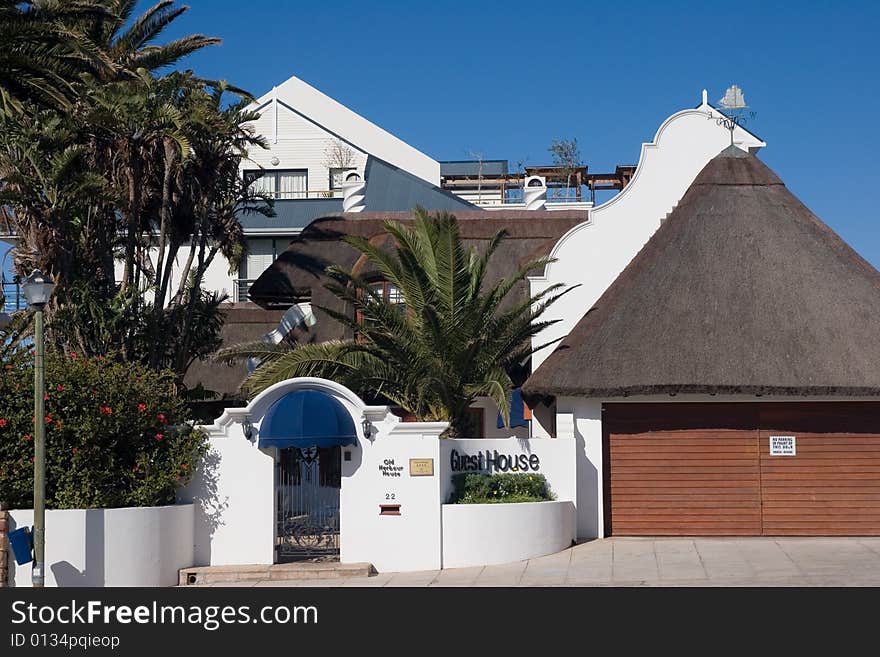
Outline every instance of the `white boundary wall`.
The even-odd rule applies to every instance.
[[[574,527],[573,505],[571,501],[550,501],[552,502],[479,504],[445,504],[442,511],[443,551],[443,568],[451,568],[500,564],[524,560],[561,551],[571,546]]]
[[[570,437],[559,439],[541,438],[525,439],[511,437],[500,439],[453,439],[441,441],[441,462],[443,477],[441,496],[443,503],[447,502],[452,491],[452,476],[467,471],[480,471],[489,473],[506,472],[532,472],[545,475],[556,500],[574,502],[577,498],[577,473],[575,459],[575,440]],[[483,467],[481,471],[475,468],[453,471],[453,451],[459,459],[463,456],[482,458]],[[537,467],[528,466],[525,470],[511,466],[511,462],[524,463],[533,455],[537,457]],[[502,468],[489,465],[489,457],[494,461],[501,456],[506,457],[501,460]]]
[[[193,505],[153,507],[75,510],[50,510],[46,512],[45,586],[85,587],[170,586],[178,584],[178,570],[193,564]],[[17,566],[10,548],[8,561],[10,586],[31,587],[32,564]],[[10,530],[33,525],[33,510],[10,510]]]
[[[541,464],[536,471],[545,474],[560,505],[540,503],[537,518],[570,516],[567,522],[558,518],[549,537],[538,536],[548,526],[545,521],[521,523],[519,530],[521,547],[516,554],[518,559],[546,554],[547,544],[567,546],[575,535],[572,517],[578,491],[574,439],[489,439],[447,440],[439,437],[448,424],[440,422],[402,422],[384,406],[366,406],[353,392],[324,379],[300,378],[273,385],[244,408],[228,409],[208,430],[211,446],[205,465],[181,497],[195,503],[195,565],[272,564],[275,533],[274,451],[257,448],[260,425],[269,407],[284,395],[303,389],[318,390],[334,397],[351,413],[357,432],[357,444],[344,447],[340,496],[340,530],[341,562],[370,562],[379,571],[435,570],[444,566],[443,504],[452,492],[450,458],[453,449],[462,454],[488,450],[494,455],[536,457]],[[420,475],[412,469],[411,458],[431,466],[431,474]],[[481,551],[471,556],[471,561],[498,557]],[[501,508],[484,513],[511,514]],[[447,546],[458,550],[456,559],[465,559],[459,547]],[[461,513],[468,516],[481,512],[472,509]],[[245,419],[253,429],[245,435]],[[567,535],[564,541],[557,538],[563,529]],[[525,506],[517,514],[529,514]],[[370,435],[364,432],[365,421]]]

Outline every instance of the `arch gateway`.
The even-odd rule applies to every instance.
[[[301,378],[281,382],[267,389],[244,408],[229,408],[208,430],[211,448],[201,472],[181,496],[195,504],[195,565],[271,564],[291,559],[338,556],[342,563],[370,563],[378,572],[434,569],[514,561],[555,552],[568,547],[576,536],[575,520],[576,480],[574,439],[441,439],[446,422],[403,422],[385,406],[370,406],[345,387],[325,379]],[[464,470],[509,471],[521,464],[546,476],[556,497],[555,501],[523,504],[467,505],[447,504],[452,488],[452,475]]]

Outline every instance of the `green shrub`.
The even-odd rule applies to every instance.
[[[15,508],[31,508],[33,499],[34,421],[42,420],[46,428],[46,508],[86,508],[165,505],[174,503],[176,490],[188,482],[208,448],[205,433],[190,426],[186,404],[178,395],[173,372],[158,373],[140,365],[99,357],[90,360],[76,354],[46,355],[45,418],[33,418],[33,357],[26,352],[4,362],[0,371],[0,500]]]
[[[523,473],[463,473],[452,476],[454,489],[448,503],[468,504],[536,502],[554,499],[544,475]]]

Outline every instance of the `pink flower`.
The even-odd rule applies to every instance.
[[[163,413],[162,415],[161,413],[157,415],[157,419],[163,424],[167,424],[167,420]]]
[[[60,429],[62,425],[62,422],[59,420],[58,419],[55,423],[55,427],[56,429]]]
[[[135,465],[132,471],[134,472],[138,472],[139,470],[139,466],[137,465]]]
[[[9,370],[13,369],[13,366],[8,364],[6,365],[5,365],[4,369]]]
[[[46,416],[45,418],[45,422],[48,424],[50,424],[52,423],[52,419],[51,416]]]
[[[72,451],[75,455],[78,451],[78,448],[74,447],[73,449],[72,447]]]
[[[47,393],[44,393],[44,401],[46,401],[50,398],[49,397]]]
[[[64,390],[64,386],[60,384],[59,383],[56,387],[56,389],[58,392],[62,392]]]
[[[141,403],[139,403],[137,408],[139,412],[144,412],[146,409],[147,408],[145,404]]]
[[[75,359],[77,358],[77,354],[75,352],[72,352],[68,354],[70,359]]]
[[[181,466],[181,467],[185,472],[188,468],[188,464],[184,463]]]
[[[7,423],[6,419],[0,418],[0,428],[1,428],[5,427]]]
[[[32,436],[30,435],[25,435],[24,438],[25,441],[29,441],[32,440]]]
[[[156,434],[155,435],[155,440],[160,441],[163,439],[163,435],[162,433],[158,433]]]
[[[113,409],[108,406],[101,406],[100,411],[103,414],[112,414],[112,410]]]

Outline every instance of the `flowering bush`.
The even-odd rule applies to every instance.
[[[164,505],[175,502],[175,491],[187,482],[208,448],[204,433],[188,424],[187,406],[177,394],[173,373],[159,373],[137,364],[117,362],[108,358],[87,359],[74,353],[46,355],[44,418],[34,418],[33,357],[25,352],[4,363],[0,372],[0,500],[13,508],[31,508],[33,497],[34,422],[44,422],[46,439],[46,508],[85,508]]]
[[[543,474],[512,473],[462,473],[452,476],[454,490],[448,502],[466,504],[530,502],[553,500],[553,495]]]

